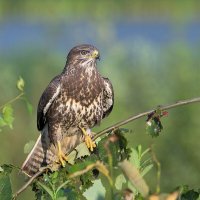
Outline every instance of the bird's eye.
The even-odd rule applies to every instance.
[[[81,50],[81,55],[85,55],[89,52],[84,50],[82,52]]]

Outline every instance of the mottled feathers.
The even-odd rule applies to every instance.
[[[96,67],[96,63],[99,56],[99,51],[94,46],[88,45],[80,45],[73,48],[68,54],[66,64],[62,73],[53,79],[43,93],[38,104],[37,117],[37,126],[39,131],[40,129],[42,136],[45,131],[45,138],[43,135],[39,140],[23,165],[21,169],[31,176],[41,167],[42,163],[48,164],[54,161],[55,148],[55,144],[57,141],[61,141],[65,153],[67,153],[75,147],[82,139],[80,128],[89,129],[100,123],[103,118],[109,114],[112,110],[114,102],[114,96],[112,84],[108,78],[105,78],[100,75]],[[35,151],[40,151],[40,154],[39,154]],[[49,145],[43,145],[47,143]]]

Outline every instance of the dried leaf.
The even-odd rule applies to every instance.
[[[125,159],[123,162],[119,163],[119,167],[121,168],[123,172],[130,181],[134,186],[139,191],[143,197],[146,197],[148,195],[149,191],[149,189],[145,181],[140,174],[137,168],[133,165],[127,160]]]

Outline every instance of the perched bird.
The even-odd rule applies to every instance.
[[[61,74],[54,77],[47,87],[44,91],[39,101],[37,112],[37,128],[41,133],[35,145],[22,166],[22,171],[31,177],[43,166],[45,166],[57,161],[63,166],[67,160],[67,154],[71,151],[81,142],[85,140],[87,146],[92,151],[95,145],[91,138],[91,128],[100,123],[103,118],[109,114],[112,110],[114,102],[114,94],[112,85],[108,78],[105,78],[100,75],[97,69],[97,59],[100,59],[99,51],[93,45],[84,44],[72,48],[67,57],[66,64]]]

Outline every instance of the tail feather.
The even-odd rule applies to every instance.
[[[57,161],[58,161],[58,151],[56,147],[52,144],[49,137],[48,130],[46,127],[42,132],[40,136],[38,138],[33,148],[27,157],[23,164],[21,168],[24,173],[31,177],[32,176],[39,171],[40,168],[51,164]],[[69,154],[75,147],[83,141],[82,133],[77,135],[67,136],[61,141],[62,150],[65,154]]]

